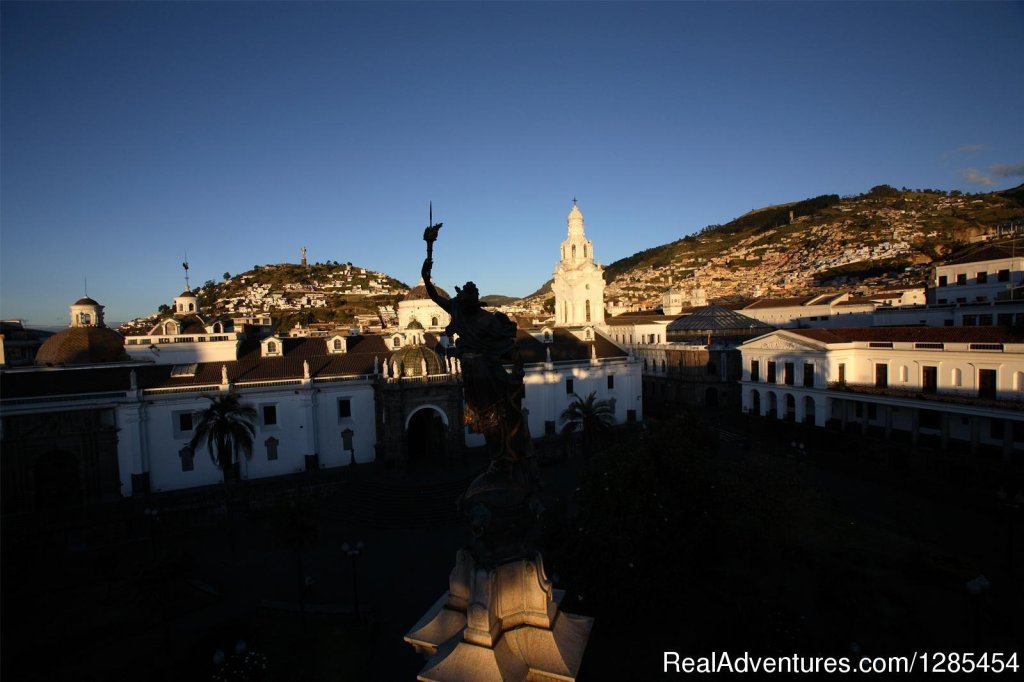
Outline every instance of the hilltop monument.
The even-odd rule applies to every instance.
[[[537,496],[538,478],[528,427],[521,408],[524,370],[515,341],[516,325],[502,313],[486,311],[480,304],[477,286],[471,281],[457,288],[455,299],[442,298],[431,281],[432,251],[442,223],[430,224],[424,233],[428,253],[421,272],[428,296],[452,318],[445,332],[456,339],[455,353],[462,367],[467,419],[485,438],[491,464],[470,484],[460,504],[472,530],[472,541],[458,552],[447,590],[404,637],[427,661],[417,679],[430,682],[480,681],[575,680],[594,620],[561,612],[559,604],[564,593],[555,589],[545,575],[542,557],[530,540],[541,506]],[[504,365],[512,364],[511,374]]]

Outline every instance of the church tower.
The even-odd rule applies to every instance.
[[[562,326],[604,325],[604,288],[603,269],[600,263],[595,263],[592,243],[585,237],[583,217],[574,199],[572,208],[568,216],[568,238],[561,244],[561,259],[555,269],[552,287],[555,297],[555,325]]]

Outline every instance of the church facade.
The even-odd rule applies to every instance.
[[[588,325],[603,325],[605,320],[604,305],[604,286],[603,267],[594,258],[593,243],[585,237],[583,216],[575,201],[567,219],[568,235],[561,245],[560,259],[554,271],[552,288],[555,298],[555,325],[562,327],[572,327]]]

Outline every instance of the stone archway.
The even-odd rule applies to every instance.
[[[761,408],[760,393],[756,390],[751,390],[751,413],[757,416],[761,416]]]
[[[796,414],[796,404],[794,396],[788,393],[784,395],[785,410],[785,414],[784,416],[787,421],[794,421]]]
[[[810,396],[806,396],[804,400],[804,423],[813,425],[816,421],[816,406],[814,398]]]
[[[443,462],[446,454],[446,443],[448,435],[448,420],[443,411],[433,406],[427,406],[416,409],[408,418],[406,425],[407,459],[410,466],[414,468],[429,466]]]

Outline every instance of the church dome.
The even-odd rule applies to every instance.
[[[99,306],[98,302],[88,296],[84,296],[71,305],[80,305]]]
[[[444,363],[436,352],[425,346],[419,344],[406,346],[394,352],[391,357],[390,363],[397,363],[400,376],[407,377],[423,376],[423,366],[425,361],[428,375],[445,374]]]
[[[418,284],[409,291],[402,300],[407,301],[429,299],[422,277]],[[451,299],[448,293],[440,287],[435,285],[435,288],[442,299]]]
[[[124,338],[113,330],[103,327],[72,327],[59,332],[45,341],[36,353],[35,364],[51,366],[113,362],[127,359],[124,348]]]

